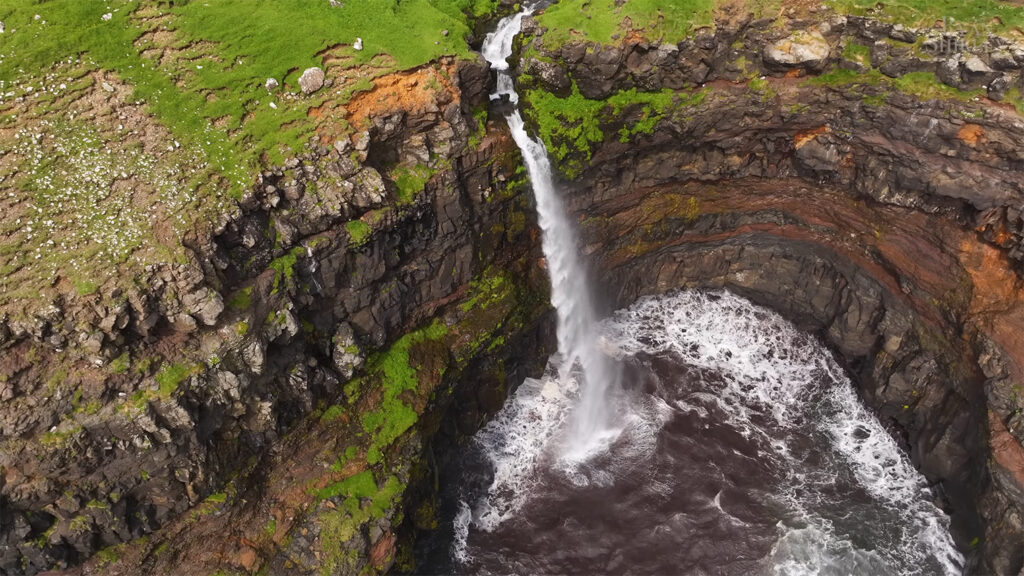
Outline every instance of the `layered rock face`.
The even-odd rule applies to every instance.
[[[600,120],[602,133],[623,135],[594,143],[575,180],[564,183],[609,308],[626,306],[639,296],[684,288],[726,288],[778,310],[831,345],[845,361],[864,398],[904,444],[917,465],[936,484],[972,573],[1017,574],[1024,568],[1024,426],[1021,399],[1024,311],[1021,288],[1021,155],[1024,127],[1018,115],[991,102],[930,101],[885,87],[886,82],[826,82],[813,76],[857,64],[838,57],[845,43],[867,44],[900,31],[874,21],[839,21],[802,32],[766,30],[754,22],[742,22],[680,45],[664,46],[633,40],[615,48],[570,44],[545,52],[542,30],[525,40],[520,67],[539,88],[602,98],[636,87],[684,89],[687,105],[662,111],[645,131],[635,128],[653,115],[650,107],[628,106]],[[885,61],[893,75],[947,63],[898,58],[892,40],[876,43],[870,59]],[[982,82],[969,71],[971,55],[951,83]],[[700,100],[688,95],[705,83]]]
[[[472,381],[504,388],[506,375],[521,381],[519,369],[546,355],[536,331],[545,310],[545,279],[534,263],[538,248],[515,146],[506,135],[486,132],[485,117],[471,114],[485,102],[487,78],[484,64],[447,64],[456,89],[436,91],[429,101],[372,117],[358,138],[322,148],[262,174],[233,217],[190,241],[196,258],[155,288],[128,296],[121,311],[113,314],[103,353],[124,356],[105,367],[88,348],[57,348],[23,335],[5,349],[2,365],[6,406],[0,422],[4,442],[0,462],[0,572],[16,574],[77,565],[104,549],[85,569],[118,573],[208,574],[224,567],[246,569],[272,565],[292,573],[317,572],[329,561],[339,570],[385,569],[393,563],[401,495],[429,433],[463,373]],[[374,459],[381,484],[380,502],[346,519],[363,536],[340,543],[317,538],[326,514],[376,482],[366,462]],[[387,169],[421,163],[435,166],[409,191],[382,175]],[[381,394],[400,368],[419,376],[420,386]],[[460,402],[465,417],[479,425],[474,391]],[[62,361],[67,381],[47,381],[40,375]],[[336,487],[348,475],[369,481]],[[405,435],[421,414],[425,421]],[[137,538],[132,549],[117,545]],[[165,300],[187,308],[164,307]]]

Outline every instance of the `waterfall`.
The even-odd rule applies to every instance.
[[[600,350],[594,310],[584,267],[580,260],[575,231],[554,185],[551,166],[544,144],[528,135],[518,108],[514,108],[505,115],[509,129],[523,156],[535,197],[542,236],[542,245],[551,282],[552,304],[556,309],[558,321],[557,329],[558,351],[560,356],[559,379],[564,382],[576,377],[579,382],[579,401],[572,414],[571,429],[565,441],[565,456],[581,458],[609,436],[611,414],[606,401],[607,394],[617,386],[619,368]],[[532,13],[537,4],[528,4],[521,11],[500,21],[495,30],[486,37],[481,52],[497,74],[497,91],[491,95],[491,101],[507,99],[513,106],[519,102],[507,60],[511,56],[513,40],[520,31],[523,17]]]

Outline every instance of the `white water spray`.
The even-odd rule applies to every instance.
[[[522,153],[534,192],[542,235],[542,246],[551,280],[553,305],[558,315],[557,337],[561,364],[558,371],[560,381],[567,382],[575,376],[579,381],[579,402],[572,415],[572,427],[566,440],[566,457],[571,460],[583,459],[596,448],[606,443],[615,432],[610,429],[610,415],[605,397],[616,385],[618,377],[617,366],[602,353],[598,345],[595,317],[584,267],[579,259],[575,232],[554,185],[550,163],[544,144],[528,136],[519,109],[514,109],[505,116],[512,135]],[[513,39],[520,31],[523,17],[532,13],[537,5],[531,4],[515,15],[503,19],[483,43],[482,53],[497,74],[497,92],[491,95],[492,101],[507,98],[512,105],[518,102],[507,60],[511,54]]]

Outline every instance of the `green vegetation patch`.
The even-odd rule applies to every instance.
[[[913,27],[931,28],[939,21],[943,21],[948,29],[957,30],[966,30],[969,37],[983,39],[991,32],[1005,32],[1024,28],[1024,8],[1009,2],[994,0],[901,0],[889,2],[879,2],[875,0],[827,0],[826,4],[839,12],[876,18]]]
[[[848,42],[844,48],[842,55],[846,59],[864,66],[869,66],[871,59],[871,48],[865,45],[852,42]]]
[[[362,220],[353,220],[345,223],[345,228],[349,235],[351,246],[360,246],[364,244],[370,236],[372,232],[371,226]]]
[[[525,97],[529,104],[526,112],[537,125],[538,134],[563,173],[569,178],[575,178],[591,159],[592,146],[605,140],[601,124],[623,116],[628,111],[639,110],[638,118],[628,117],[619,131],[619,140],[626,143],[637,134],[651,134],[658,122],[678,110],[702,104],[711,90],[706,88],[690,93],[676,93],[668,89],[657,92],[642,92],[632,89],[616,92],[604,100],[592,100],[583,96],[574,83],[570,96],[563,98],[541,89],[527,91]]]
[[[165,366],[154,376],[159,386],[158,396],[163,399],[169,398],[177,389],[179,385],[189,377],[198,373],[201,369],[202,365],[183,363],[172,363]]]
[[[427,166],[418,165],[413,167],[399,167],[392,170],[391,177],[395,183],[397,190],[398,201],[401,203],[410,203],[416,195],[423,191],[427,182],[437,171]]]
[[[283,285],[287,285],[294,277],[294,268],[298,258],[306,250],[301,246],[296,246],[286,253],[270,262],[268,267],[273,270],[275,274],[273,290],[276,291]]]
[[[355,551],[345,545],[359,533],[360,527],[371,520],[382,517],[404,490],[405,486],[394,476],[389,476],[382,487],[378,489],[377,483],[372,473],[368,470],[347,479],[332,485],[318,492],[318,498],[344,497],[342,504],[332,509],[325,509],[318,514],[317,521],[320,527],[320,545],[322,553],[318,574],[325,576],[339,573],[345,568],[353,568],[358,560]]]
[[[604,141],[604,135],[600,127],[600,111],[606,106],[604,101],[586,99],[574,84],[571,95],[565,98],[561,98],[543,89],[527,91],[526,97],[531,107],[526,111],[536,123],[539,135],[551,154],[567,176],[571,178],[576,176],[591,156],[591,145]]]
[[[887,77],[877,70],[873,69],[864,72],[838,69],[808,80],[804,82],[809,85],[868,87],[866,86],[882,87],[907,94],[922,100],[953,100],[966,102],[985,95],[984,91],[979,89],[963,91],[944,84],[931,72],[913,72],[894,79]],[[885,101],[881,95],[865,96],[865,104],[879,106]]]
[[[125,352],[115,358],[109,363],[108,368],[109,372],[113,374],[118,374],[118,375],[127,373],[130,367],[131,360],[129,352]]]
[[[363,51],[349,50],[354,64],[364,63],[379,55],[388,55],[399,69],[415,67],[444,55],[472,56],[464,39],[471,32],[468,19],[493,12],[496,3],[491,0],[362,0],[335,7],[326,2],[303,0],[235,0],[231,2],[120,0],[105,2],[74,0],[10,0],[0,12],[7,30],[0,38],[0,80],[9,82],[21,76],[21,70],[43,70],[84,53],[98,68],[114,71],[135,88],[135,98],[146,100],[159,119],[180,137],[193,136],[198,144],[214,137],[206,151],[227,161],[238,160],[235,155],[249,156],[241,166],[220,165],[225,172],[235,172],[248,183],[255,158],[246,151],[277,153],[278,143],[293,149],[309,131],[308,126],[293,125],[305,115],[305,106],[269,108],[270,98],[262,86],[268,77],[295,81],[304,68],[321,65],[321,52],[335,45],[351,45],[360,36],[363,40]],[[207,130],[210,121],[227,118],[227,130],[241,128],[240,141],[230,142],[220,130]],[[143,56],[149,48],[160,52],[162,61],[171,52],[187,52],[172,68]]]
[[[935,100],[933,99],[968,101],[974,98],[984,96],[986,91],[979,89],[965,91],[943,84],[932,72],[912,72],[892,80],[892,84],[897,90],[917,97],[922,100]]]
[[[317,118],[309,112],[329,98],[340,101],[373,86],[370,78],[332,78],[343,83],[306,97],[298,91],[297,80],[304,69],[313,66],[353,67],[371,63],[371,76],[422,65],[444,56],[473,57],[466,41],[473,19],[494,12],[496,0],[356,0],[333,6],[325,0],[109,0],[7,0],[0,3],[0,18],[6,29],[0,36],[0,127],[14,125],[20,133],[0,134],[0,149],[15,151],[0,163],[0,191],[17,190],[15,209],[4,205],[5,218],[0,224],[0,307],[16,300],[39,301],[58,278],[67,281],[60,290],[86,296],[96,293],[106,280],[131,281],[122,264],[138,272],[144,264],[184,260],[180,239],[195,226],[217,220],[252,183],[260,168],[302,152],[313,136]],[[270,94],[263,85],[269,77],[278,80],[282,87]],[[118,119],[123,108],[141,109],[142,119],[136,114]],[[89,113],[72,112],[73,103]],[[363,50],[351,47],[361,37]]]
[[[438,341],[448,333],[448,329],[443,323],[436,321],[428,326],[407,334],[394,343],[389,349],[371,358],[368,372],[378,380],[382,386],[380,405],[376,410],[363,414],[361,421],[364,430],[371,435],[372,439],[366,460],[372,465],[380,461],[382,455],[382,451],[417,421],[418,415],[415,409],[400,398],[403,392],[409,391],[415,393],[419,384],[418,369],[410,364],[410,351],[413,346],[424,341]]]
[[[547,49],[556,48],[572,40],[610,44],[622,38],[626,32],[637,30],[650,40],[673,43],[683,40],[697,28],[713,25],[714,0],[630,0],[623,2],[612,0],[561,0],[545,9],[537,18],[538,23],[547,29],[542,39]]]
[[[252,286],[248,286],[237,291],[235,293],[230,299],[228,303],[228,307],[237,311],[246,311],[252,306]]]

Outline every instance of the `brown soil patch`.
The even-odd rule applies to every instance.
[[[985,131],[981,126],[974,124],[964,124],[958,132],[957,137],[962,141],[973,147],[977,145],[979,141],[984,142],[985,135]]]
[[[349,115],[349,121],[353,126],[365,128],[374,117],[392,114],[400,110],[414,114],[426,112],[437,107],[439,95],[447,93],[449,101],[459,101],[459,92],[450,79],[454,77],[454,68],[450,64],[440,68],[424,67],[410,71],[385,75],[374,79],[375,88],[371,91],[358,94],[346,105]]]
[[[990,445],[993,457],[998,465],[1006,470],[1017,482],[1020,486],[1024,486],[1024,449],[1009,432],[997,414],[990,410],[989,415]]]
[[[799,132],[794,136],[794,145],[796,149],[800,149],[805,144],[815,139],[818,136],[830,132],[830,128],[826,125],[810,130]]]

